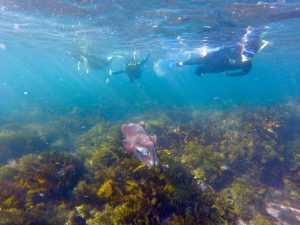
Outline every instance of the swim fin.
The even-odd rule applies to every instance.
[[[167,60],[163,59],[160,59],[162,60],[158,60],[154,65],[154,70],[159,76],[163,76],[170,70],[175,67],[176,67],[176,62],[172,61],[174,60],[166,59]]]

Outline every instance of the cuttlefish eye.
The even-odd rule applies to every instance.
[[[142,154],[148,156],[149,154],[149,149],[145,147],[136,147],[137,151],[138,151]]]
[[[152,147],[148,147],[150,148],[138,146],[136,147],[134,152],[137,158],[142,162],[148,166],[152,167],[153,166],[158,166],[159,164],[158,162],[156,153],[154,148]]]

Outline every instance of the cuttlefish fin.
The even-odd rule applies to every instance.
[[[130,152],[133,151],[133,145],[129,142],[127,140],[123,140],[123,143],[126,150]]]
[[[121,131],[124,133],[127,125],[125,124],[124,123],[121,127]],[[125,141],[125,140],[124,139],[124,141]]]
[[[145,129],[145,123],[142,121],[137,124]]]
[[[156,145],[157,140],[157,136],[155,135],[149,137],[153,140],[153,141]]]

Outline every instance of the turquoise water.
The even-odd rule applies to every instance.
[[[145,121],[152,125],[150,132],[161,132],[161,141],[158,133],[158,154],[163,155],[162,150],[174,147],[157,127],[161,118],[167,118],[160,126],[167,126],[170,131],[180,126],[186,132],[190,132],[188,126],[199,123],[207,126],[201,132],[208,131],[209,123],[216,128],[216,133],[231,130],[233,126],[239,134],[248,126],[232,125],[236,114],[236,121],[247,120],[244,124],[260,124],[269,134],[265,142],[276,149],[285,149],[281,146],[298,146],[300,120],[298,115],[300,91],[300,2],[295,0],[277,1],[234,1],[174,0],[170,1],[114,0],[49,0],[45,1],[29,0],[0,0],[0,138],[3,144],[0,146],[1,164],[10,165],[26,154],[53,151],[79,152],[101,146],[111,140],[100,137],[103,133],[118,132],[123,123]],[[196,54],[203,45],[211,48],[234,45],[238,42],[248,25],[262,30],[262,39],[267,41],[268,45],[254,57],[251,71],[243,77],[229,77],[224,73],[205,74],[199,78],[194,72],[196,66],[188,66],[163,69],[158,66],[161,60],[182,61],[192,52]],[[122,69],[126,63],[134,54],[140,60],[150,53],[149,59],[144,66],[142,77],[132,83],[126,75],[110,75],[109,71]],[[91,55],[103,58],[112,57],[112,63],[101,70],[89,68],[88,74],[83,62],[78,66],[79,57],[75,59],[66,53],[70,50],[77,51],[84,55]],[[280,121],[285,130],[276,132],[272,131],[276,124],[269,127],[261,120],[256,120],[259,116]],[[295,157],[297,167],[286,173],[295,173],[300,170],[299,158]],[[122,147],[121,141],[122,137],[118,134],[117,146]],[[247,116],[250,112],[256,115],[252,121]],[[296,204],[288,205],[294,208],[299,208],[300,199]],[[277,157],[281,160],[289,155],[285,153]],[[6,141],[6,135],[12,134],[16,135]],[[208,141],[199,142],[204,145],[215,143]],[[168,219],[172,213],[161,216]],[[246,221],[250,221],[248,217],[239,216]],[[214,115],[219,119],[212,123]],[[298,216],[300,211],[292,211]],[[17,222],[6,224],[23,224]]]

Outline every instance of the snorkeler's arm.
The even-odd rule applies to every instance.
[[[241,71],[237,72],[227,72],[226,75],[228,76],[235,77],[239,76],[243,76],[249,73],[252,67],[252,62],[250,61],[248,62],[247,62],[244,66]]]
[[[141,66],[143,65],[148,61],[150,54],[146,54],[148,55],[139,63]]]
[[[112,71],[110,70],[109,74],[112,75],[121,74],[126,73],[126,70],[124,69],[117,71]]]
[[[175,66],[179,67],[187,65],[198,65],[203,63],[203,58],[190,58],[190,59],[183,61],[177,62],[176,61]]]

